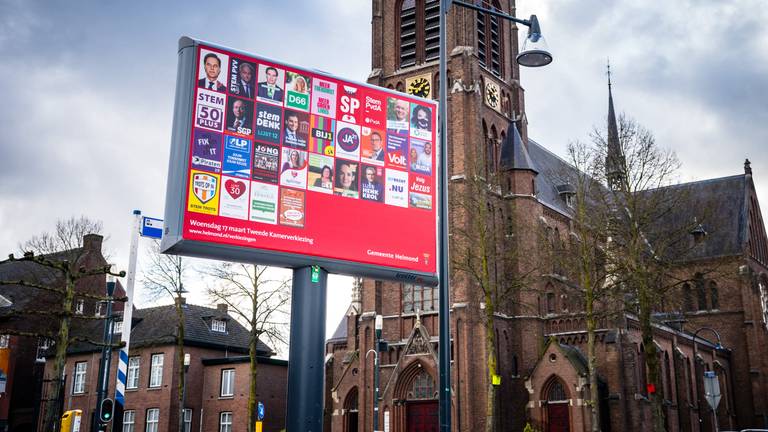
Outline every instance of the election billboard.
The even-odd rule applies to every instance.
[[[299,67],[182,36],[179,43],[179,59],[162,250],[167,253],[287,267],[321,265],[330,272],[433,284],[437,282],[437,102]]]

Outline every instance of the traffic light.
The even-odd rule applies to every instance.
[[[112,399],[108,398],[102,400],[99,412],[99,418],[101,422],[106,423],[111,422],[113,415],[114,403]]]

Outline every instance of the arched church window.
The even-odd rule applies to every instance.
[[[435,399],[435,385],[434,380],[429,373],[423,370],[414,378],[412,388],[408,395],[408,399]]]
[[[683,307],[684,311],[689,312],[693,310],[693,304],[691,288],[690,284],[686,283],[682,287],[683,293]]]
[[[408,67],[427,61],[439,59],[439,8],[440,0],[402,0],[400,5],[399,26],[399,37],[400,43],[399,47],[400,67]]]
[[[720,305],[719,304],[719,294],[717,282],[711,281],[709,285],[710,291],[710,293],[711,309],[715,310],[719,309]]]
[[[567,401],[567,396],[564,387],[562,383],[558,378],[550,385],[547,395],[547,401],[550,402]]]
[[[437,288],[411,284],[402,284],[403,304],[403,312],[406,313],[416,312],[417,310],[421,312],[428,312],[437,310],[438,306],[438,293]]]
[[[503,50],[501,32],[502,34],[502,25],[498,17],[483,12],[477,11],[477,53],[480,64],[488,69],[495,75],[499,77],[503,77],[502,66],[503,62],[502,57]],[[500,10],[499,2],[495,0],[491,4],[488,0],[484,0],[481,5],[485,8]]]
[[[697,299],[697,310],[707,310],[707,297],[705,289],[705,284],[703,276],[701,273],[697,273],[694,278],[695,282],[696,291]]]

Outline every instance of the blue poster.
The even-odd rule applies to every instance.
[[[226,136],[223,159],[223,174],[226,175],[245,178],[250,178],[251,145],[251,141],[247,139],[231,136]]]

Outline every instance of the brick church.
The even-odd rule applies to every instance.
[[[681,216],[693,219],[702,208],[711,216],[690,237],[697,247],[680,269],[693,282],[679,289],[680,310],[659,310],[654,325],[654,341],[661,365],[661,388],[649,388],[644,364],[645,354],[637,318],[629,313],[601,324],[597,332],[598,389],[590,389],[585,356],[586,334],[581,306],[552,274],[537,276],[493,312],[497,378],[489,383],[484,294],[477,284],[453,270],[451,280],[452,430],[475,431],[486,428],[486,388],[496,385],[494,431],[523,431],[527,424],[539,431],[591,431],[591,416],[586,403],[592,392],[598,392],[601,431],[651,430],[650,390],[662,396],[667,431],[702,431],[721,430],[768,427],[768,244],[748,160],[739,174],[683,185],[695,196],[698,207]],[[573,229],[570,188],[553,180],[557,172],[574,168],[529,137],[519,67],[514,61],[518,48],[518,27],[490,15],[453,6],[447,20],[449,145],[448,167],[452,200],[475,178],[501,178],[499,189],[482,213],[488,222],[505,226],[505,246],[522,252],[525,258],[493,270],[500,281],[516,279],[518,274],[545,273],[532,267],[549,253],[539,237],[542,229],[564,240]],[[380,360],[379,430],[395,432],[438,431],[437,372],[437,288],[365,279],[356,282],[348,312],[327,344],[325,430],[342,432],[371,431],[373,410],[373,359],[375,315],[383,315],[383,339],[389,343]],[[438,99],[439,0],[373,0],[371,84]],[[703,376],[705,371],[715,371],[722,397],[714,413],[704,397]],[[468,212],[454,212],[450,219],[452,234],[470,222]],[[483,0],[484,4],[515,15],[514,0]],[[703,262],[717,263],[720,276],[709,279],[697,273]],[[615,123],[613,100],[609,90],[608,121]],[[452,237],[451,254],[461,253],[462,243]]]

